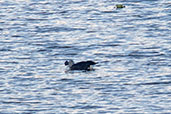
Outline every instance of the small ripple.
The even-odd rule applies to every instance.
[[[166,61],[167,62],[156,61],[152,61],[148,63],[145,65],[150,65],[154,66],[152,65],[157,66],[155,65],[160,66],[171,66],[169,65],[170,63]]]
[[[37,30],[35,32],[41,33],[52,32],[64,32],[77,31],[81,30],[81,31],[86,29],[80,28],[76,28],[62,27],[41,27],[43,28],[37,27]]]
[[[33,58],[29,57],[23,57],[25,56],[21,57],[16,57],[12,59],[23,60],[31,60]]]
[[[62,81],[67,82],[65,81],[69,82],[67,81],[73,81],[73,79],[65,78],[63,78],[57,81],[61,81],[64,82]]]
[[[40,80],[41,78],[28,77],[20,77],[14,76],[16,77],[12,77],[11,79],[15,79],[15,81],[20,81],[18,82],[23,81],[21,82],[26,81],[31,81]],[[35,73],[27,73],[23,75],[24,76],[24,75],[29,76],[31,76]]]
[[[128,54],[128,56],[137,58],[146,57],[150,57],[163,56],[165,54],[161,54],[158,52],[152,51],[154,52],[138,52],[134,51],[136,52],[130,52],[132,53]]]
[[[62,55],[70,55],[71,56],[78,55],[78,53],[66,53]],[[61,54],[60,53],[60,55],[61,55]]]
[[[85,106],[80,105],[76,106],[73,106],[68,108],[79,109],[93,109],[104,108],[101,106],[97,106],[89,105]]]
[[[58,48],[64,48],[62,49],[69,48],[73,48],[75,46],[61,46],[55,45],[53,46],[48,46],[47,48],[53,49]]]
[[[0,68],[0,73],[3,73],[8,71],[2,68]]]
[[[168,85],[166,84],[171,84],[171,81],[166,81],[168,82],[154,82],[144,83],[134,84],[137,85],[162,85],[160,84],[164,85],[162,84],[166,85],[164,84]],[[129,85],[129,84],[128,83],[128,85]]]
[[[35,21],[46,21],[48,19],[42,19],[44,18],[40,19],[42,18],[39,19],[35,18],[25,18],[26,21],[32,21],[30,22]]]
[[[25,36],[17,35],[13,35],[10,37],[16,37],[14,38],[23,37]]]
[[[110,54],[106,55],[106,57],[113,58],[113,57],[117,58],[124,57],[129,57],[127,55],[121,54],[114,55]]]
[[[94,48],[99,47],[111,47],[120,46],[120,44],[114,44],[116,43],[112,44],[105,44],[101,45],[103,44],[99,45],[101,44],[97,45],[97,44],[90,45],[87,47],[96,47]]]
[[[19,62],[13,61],[7,61],[4,60],[0,61],[0,63],[5,64],[19,64]]]
[[[6,51],[13,51],[11,49],[7,48],[2,48],[1,50],[0,48],[0,51],[3,51],[1,52]]]
[[[112,11],[101,11],[101,13],[118,13],[118,11],[114,10],[110,10]]]
[[[171,95],[171,92],[157,92],[153,94],[160,94],[163,95],[161,94],[167,95]]]
[[[68,13],[69,10],[64,10],[57,13],[61,14],[65,14]]]
[[[144,47],[139,49],[160,49],[162,47],[156,47],[158,46],[154,47],[156,46],[152,47]]]
[[[44,49],[38,49],[37,52],[43,52],[48,51],[50,50]]]
[[[43,109],[35,109],[23,110],[30,113],[28,114],[30,114],[31,111],[33,114],[33,112],[36,113],[43,111],[46,111],[50,109],[45,109],[47,108]]]
[[[6,104],[16,104],[14,105],[18,104],[22,104],[22,102],[16,101],[1,101],[1,103]]]

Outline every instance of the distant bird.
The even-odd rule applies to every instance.
[[[96,62],[90,61],[85,61],[79,62],[74,64],[74,61],[72,60],[67,61],[65,62],[65,66],[69,66],[70,70],[89,70],[87,71],[92,70],[92,65],[98,64]]]

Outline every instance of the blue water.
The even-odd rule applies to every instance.
[[[85,114],[157,114],[171,114],[171,28],[171,2],[168,0],[107,0],[1,0],[0,3],[0,113],[5,114],[31,113],[42,114]],[[84,72],[80,71],[72,72],[67,72],[63,62],[68,59],[72,59],[77,62],[85,60],[92,60],[100,63],[94,67],[95,71]],[[115,4],[124,4],[126,7],[122,9],[114,9]]]

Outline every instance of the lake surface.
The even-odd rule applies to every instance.
[[[28,114],[32,113],[41,114],[129,114],[171,114],[171,23],[171,2],[168,0],[122,0],[118,1],[112,0],[1,0],[0,3],[0,114]],[[92,60],[99,63],[93,68],[96,70],[87,72],[81,71],[67,72],[67,68],[64,66],[64,62],[69,59],[73,59],[76,62],[87,60]],[[122,4],[127,7],[120,9],[113,8],[117,4]]]

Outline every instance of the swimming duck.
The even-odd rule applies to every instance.
[[[85,61],[79,62],[74,64],[74,61],[72,60],[67,61],[65,62],[65,66],[69,66],[70,70],[92,70],[91,66],[97,64],[96,62],[90,61]]]

